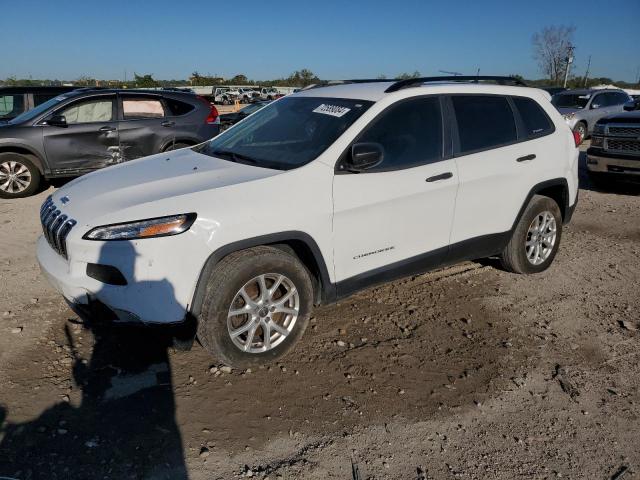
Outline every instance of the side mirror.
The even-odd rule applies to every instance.
[[[600,108],[601,105],[597,103],[592,103],[590,108],[592,109],[596,109]]]
[[[357,143],[352,145],[351,150],[351,157],[348,162],[347,166],[348,170],[357,172],[366,170],[374,167],[380,164],[384,158],[384,148],[378,143],[366,142],[368,143]]]
[[[640,108],[640,101],[635,100],[631,100],[623,104],[623,109],[626,111],[634,111]]]
[[[59,115],[54,115],[48,119],[44,122],[48,125],[58,127],[67,127],[67,123],[66,119],[64,115],[61,115],[57,114]]]

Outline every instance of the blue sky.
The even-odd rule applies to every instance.
[[[473,74],[479,66],[483,74],[521,74],[528,78],[542,77],[532,56],[531,35],[546,25],[561,24],[576,26],[576,72],[584,75],[588,54],[592,55],[591,75],[630,81],[635,80],[640,62],[640,0],[596,1],[589,0],[521,1],[478,0],[418,1],[389,0],[257,1],[164,1],[121,0],[99,1],[6,0],[1,2],[3,19],[0,31],[0,76],[72,79],[85,75],[101,78],[123,78],[125,69],[130,79],[133,71],[152,74],[157,78],[187,78],[195,69],[202,74],[215,74],[227,77],[242,73],[253,79],[268,79],[287,76],[294,70],[308,67],[322,78],[374,77],[383,74],[391,77],[401,72],[418,70],[425,75],[437,74],[439,69]]]

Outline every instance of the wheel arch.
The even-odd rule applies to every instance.
[[[40,172],[41,174],[45,175],[45,164],[43,160],[39,154],[34,150],[30,148],[23,145],[5,144],[0,144],[0,153],[14,153],[24,155],[28,155]]]
[[[217,249],[209,256],[202,269],[197,282],[190,309],[190,313],[197,317],[201,310],[205,294],[207,279],[215,267],[223,258],[232,253],[259,246],[269,246],[280,249],[297,257],[310,272],[314,288],[314,305],[329,302],[335,299],[335,286],[331,282],[324,258],[316,242],[309,234],[298,231],[286,231],[242,240],[225,245]]]
[[[534,195],[542,195],[550,198],[556,202],[560,209],[564,223],[568,223],[571,217],[572,212],[569,203],[569,188],[566,178],[556,178],[540,182],[531,188],[524,201],[512,226],[511,232],[516,228],[527,206]]]
[[[174,143],[178,144],[179,143],[186,144],[190,146],[196,145],[201,142],[195,139],[187,137],[175,137],[177,138],[172,138],[165,140],[161,147],[160,152],[166,152],[169,147]]]

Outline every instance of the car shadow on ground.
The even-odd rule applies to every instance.
[[[594,191],[600,193],[604,193],[620,195],[635,196],[640,196],[640,180],[635,182],[628,181],[617,181],[611,180],[609,181],[603,180],[596,183],[588,174],[586,164],[586,151],[581,151],[579,159],[579,188],[585,190]]]
[[[43,478],[58,479],[114,478],[123,479],[187,479],[181,436],[175,418],[175,404],[168,353],[175,332],[166,328],[124,325],[117,325],[90,317],[81,320],[70,320],[64,327],[68,350],[73,359],[72,371],[74,387],[82,392],[53,405],[31,422],[5,425],[0,431],[0,476],[6,475],[24,480]],[[173,287],[165,280],[139,283],[140,287],[153,288],[162,295],[173,295]],[[86,337],[93,336],[93,348],[88,355],[83,355],[74,338],[80,332]],[[8,414],[0,406],[0,427]],[[132,266],[135,253],[133,245],[130,250]]]

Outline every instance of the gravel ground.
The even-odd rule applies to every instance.
[[[581,172],[580,202],[572,223],[565,230],[557,260],[547,272],[531,277],[504,273],[489,262],[465,264],[368,290],[340,303],[318,309],[301,344],[281,363],[252,371],[232,371],[215,364],[197,344],[190,352],[173,351],[162,329],[122,327],[82,326],[58,295],[41,279],[33,251],[39,230],[37,211],[47,192],[32,198],[0,203],[0,386],[0,474],[25,479],[225,479],[241,477],[300,479],[475,479],[554,478],[591,479],[640,478],[639,418],[640,410],[639,374],[640,190],[633,188],[594,189]]]

